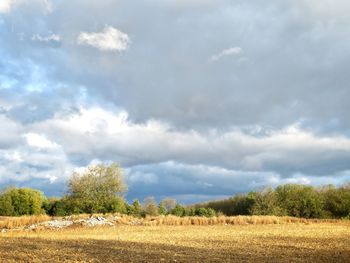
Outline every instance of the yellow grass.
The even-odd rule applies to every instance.
[[[50,220],[50,217],[46,215],[33,215],[35,216],[31,216],[11,217],[0,217],[0,229],[9,229],[21,227],[30,225],[35,224],[41,222]]]
[[[12,231],[0,234],[0,262],[349,262],[350,254],[350,225],[346,222],[331,223],[303,224],[305,223],[260,225],[256,224],[240,225],[229,225],[183,226],[179,225],[139,226],[118,225],[111,227],[84,228],[78,227],[55,231]]]
[[[112,215],[95,214],[94,217],[102,216],[112,221],[114,217],[118,217],[117,224],[134,225],[141,225],[150,226],[167,225],[171,226],[182,225],[237,225],[255,224],[259,225],[264,224],[280,224],[301,223],[305,224],[322,223],[330,222],[331,223],[341,222],[341,220],[331,220],[309,219],[289,217],[265,216],[232,216],[234,217],[221,216],[208,218],[204,217],[179,217],[171,215],[151,217],[152,216],[146,216],[146,218],[136,218],[132,216],[118,214]],[[0,217],[0,229],[10,229],[19,228],[54,219],[62,219],[61,217],[50,217],[46,215],[38,215],[36,216],[6,217]],[[91,216],[87,214],[82,214],[65,217],[64,220],[76,220],[89,218]]]
[[[230,217],[224,216],[205,218],[207,217],[179,217],[168,215],[169,216],[148,217],[147,216],[145,220],[141,220],[143,225],[231,225],[262,224],[276,224],[299,223],[304,223],[306,224],[322,222],[337,222],[340,220],[329,220],[309,219],[289,217],[265,216],[236,216]]]

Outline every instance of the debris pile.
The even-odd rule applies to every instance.
[[[78,220],[78,224],[79,223],[84,226],[91,227],[107,225],[111,226],[116,225],[113,222],[109,221],[103,217],[100,216],[96,218],[93,217],[88,219],[84,219]]]
[[[61,219],[57,219],[34,224],[22,228],[22,229],[27,230],[40,230],[44,229],[57,230],[69,227],[74,225],[87,227],[106,226],[113,226],[117,223],[120,218],[121,217],[115,216],[109,216],[108,219],[105,218],[101,216],[97,216],[99,217],[92,217],[83,219],[73,220],[72,217],[66,217]],[[6,229],[0,229],[0,232],[4,232],[3,233],[7,231]]]

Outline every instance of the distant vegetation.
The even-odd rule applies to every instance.
[[[187,216],[194,216],[211,217],[219,215],[233,216],[238,215],[263,215],[286,216],[309,218],[350,218],[350,184],[338,188],[330,185],[317,188],[310,186],[291,184],[280,186],[275,189],[270,188],[264,190],[241,195],[237,195],[225,200],[215,201],[188,206],[179,205],[175,199],[167,198],[157,204],[154,198],[150,197],[146,198],[142,204],[136,198],[131,205],[122,198],[127,188],[124,182],[121,168],[115,164],[110,165],[100,165],[89,167],[84,173],[74,173],[67,182],[68,190],[67,194],[60,198],[48,198],[40,191],[27,188],[7,188],[0,195],[0,216],[13,216],[46,214],[52,216],[62,216],[85,213],[91,214],[96,213],[118,213],[131,215],[137,217],[164,215]]]
[[[317,188],[310,186],[290,184],[280,186],[273,190],[269,188],[259,192],[251,192],[247,194],[237,195],[225,200],[215,201],[195,205],[199,207],[211,208],[228,216],[239,215],[264,215],[287,216],[307,218],[350,218],[350,184],[337,188],[333,185],[329,185]]]

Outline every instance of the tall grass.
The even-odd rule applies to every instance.
[[[151,217],[153,216],[147,216],[144,218],[137,218],[132,216],[121,214],[112,214],[106,215],[100,214],[96,214],[92,216],[95,217],[102,216],[111,222],[122,225],[132,225],[155,226],[163,225],[176,226],[184,225],[182,226],[194,225],[198,226],[219,225],[255,225],[278,224],[287,224],[300,223],[304,224],[317,223],[323,223],[327,222],[334,223],[341,221],[332,219],[325,220],[317,219],[309,219],[290,217],[266,216],[234,216],[200,217],[195,216],[193,217],[178,217],[173,215],[159,216]],[[85,214],[63,217],[56,217],[52,218],[46,215],[13,217],[0,217],[0,229],[10,229],[23,227],[54,219],[59,220],[66,220],[77,221],[91,217],[91,215]]]
[[[0,217],[0,229],[9,229],[16,228],[20,227],[27,226],[38,223],[46,221],[48,221],[52,218],[46,215],[34,215],[32,216],[10,217]]]
[[[234,216],[230,217],[226,216],[210,217],[180,217],[169,215],[167,216],[147,217],[144,219],[142,219],[142,225],[148,225],[152,226],[159,225],[219,225],[246,225],[250,224],[254,225],[273,224],[301,223],[306,224],[322,222],[337,222],[340,220],[331,220],[309,219],[289,217],[265,216]]]

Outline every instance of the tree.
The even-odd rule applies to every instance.
[[[166,213],[170,213],[175,207],[177,203],[175,199],[170,198],[166,198],[162,200],[160,204],[163,206],[164,206]]]
[[[167,213],[167,211],[163,203],[161,201],[158,206],[158,211],[160,215],[166,215]]]
[[[350,187],[343,186],[343,187],[338,188],[338,189],[331,185],[327,186],[325,186],[320,189],[320,192],[323,200],[325,217],[331,217],[338,218],[347,217],[350,213]]]
[[[82,212],[91,213],[89,214],[100,212],[112,212],[115,210],[115,206],[118,201],[115,197],[120,197],[125,192],[127,188],[123,180],[123,172],[119,165],[114,163],[108,166],[102,164],[88,167],[86,171],[82,173],[75,172],[69,180],[68,183],[68,196],[79,208]]]
[[[13,206],[11,196],[8,194],[2,194],[0,197],[0,215],[5,216],[10,216],[15,215],[14,207]]]
[[[173,214],[173,215],[182,217],[183,216],[186,214],[186,209],[182,206],[180,204],[176,204],[176,206],[172,209],[171,214]]]
[[[51,197],[53,198],[49,198],[44,202],[43,207],[46,213],[47,214],[51,216],[66,216],[74,213],[72,209],[74,208],[70,205],[69,199],[65,197],[63,198]]]
[[[210,208],[208,208],[200,207],[195,210],[195,215],[199,216],[212,217],[216,215],[216,213],[214,209]]]
[[[144,210],[147,215],[156,216],[158,215],[158,208],[156,203],[154,197],[146,197],[144,200]]]
[[[263,190],[263,191],[254,193],[254,199],[255,201],[253,207],[252,205],[251,214],[254,215],[274,215],[279,216],[284,214],[285,213],[283,209],[278,206],[276,196],[272,188],[267,188]]]
[[[127,212],[128,214],[139,217],[142,215],[142,207],[138,199],[136,199],[134,200],[132,205],[128,207],[129,210]]]
[[[317,218],[321,217],[323,210],[323,204],[320,195],[313,187],[309,186],[291,184],[287,184],[276,188],[275,192],[278,204],[287,215],[291,216],[309,218]]]
[[[9,188],[3,192],[0,197],[0,215],[10,216],[31,215],[36,215],[41,214],[44,212],[42,208],[45,198],[44,194],[40,191],[28,188]]]

